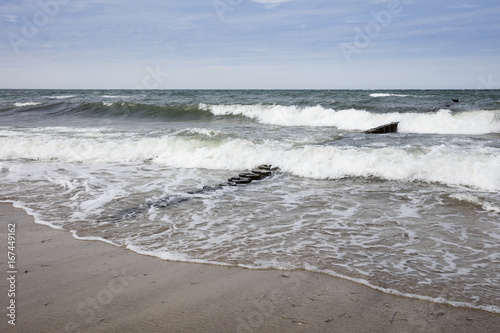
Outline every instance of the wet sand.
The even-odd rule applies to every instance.
[[[137,254],[126,249],[99,242],[75,240],[70,233],[36,224],[31,216],[9,204],[0,204],[1,265],[4,277],[0,281],[0,285],[3,313],[0,328],[2,332],[284,332],[497,332],[500,325],[500,315],[483,311],[460,308],[385,294],[362,285],[322,274],[299,271],[253,270],[234,267],[171,262]],[[8,297],[8,291],[11,286],[8,273],[7,242],[8,224],[16,224],[16,252],[15,297]],[[15,326],[9,324],[8,307],[11,299],[15,299]]]

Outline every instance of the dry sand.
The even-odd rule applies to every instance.
[[[125,249],[99,242],[75,240],[70,233],[35,224],[32,217],[8,204],[0,204],[1,264],[3,275],[0,284],[3,313],[0,325],[0,332],[285,332],[497,332],[500,325],[500,315],[482,311],[459,308],[385,294],[361,285],[326,275],[300,271],[254,270],[231,267],[171,262],[137,254]],[[16,326],[8,325],[9,286],[7,260],[7,236],[9,223],[16,223],[16,259],[17,271],[15,284]]]

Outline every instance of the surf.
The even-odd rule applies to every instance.
[[[500,110],[488,111],[484,110],[455,113],[446,109],[442,109],[436,112],[420,113],[376,113],[364,110],[353,109],[341,110],[336,110],[319,106],[304,107],[276,105],[214,105],[200,104],[200,109],[208,111],[217,116],[244,116],[263,124],[285,126],[334,127],[346,131],[363,131],[387,123],[400,122],[399,132],[404,133],[429,134],[470,134],[477,135],[493,133],[500,133]]]
[[[490,191],[500,190],[500,156],[496,155],[494,149],[485,147],[465,153],[459,145],[434,145],[427,147],[362,147],[308,144],[296,147],[280,140],[266,141],[261,143],[238,137],[219,131],[196,128],[177,130],[145,137],[132,134],[116,132],[110,129],[75,130],[65,127],[60,127],[21,133],[6,129],[0,130],[3,139],[0,143],[0,160],[59,161],[69,163],[142,163],[146,161],[171,167],[186,168],[201,168],[227,170],[249,169],[258,164],[272,164],[287,172],[302,177],[320,179],[339,179],[347,177],[377,177],[389,180],[435,182],[452,186],[467,186]]]

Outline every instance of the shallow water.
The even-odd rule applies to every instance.
[[[76,237],[104,240],[165,259],[233,265],[255,268],[305,269],[343,277],[392,293],[500,312],[500,222],[500,110],[500,93],[495,91],[14,91],[7,90],[0,93],[0,200],[14,202],[34,214],[38,222],[73,231]],[[204,186],[215,186],[261,164],[271,164],[277,168],[270,177],[245,186],[214,188],[201,192]],[[399,120],[399,133],[380,135],[363,134],[366,129]],[[460,103],[452,103],[451,98],[460,98]]]

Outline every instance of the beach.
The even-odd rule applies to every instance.
[[[69,233],[34,223],[33,218],[10,204],[1,203],[1,239],[7,239],[8,224],[15,224],[16,249],[15,326],[9,324],[5,309],[8,281],[3,277],[0,284],[5,313],[0,327],[2,332],[396,332],[496,332],[500,324],[500,315],[478,310],[451,306],[386,294],[353,282],[318,273],[303,271],[255,270],[226,266],[173,262],[138,254],[123,248],[101,242],[76,240]],[[2,266],[6,276],[6,256],[2,255]],[[5,242],[2,251],[7,252]]]
[[[108,1],[2,1],[0,25],[5,32],[0,73],[0,140],[0,303],[3,309],[0,332],[246,332],[499,332],[500,326],[500,82],[498,16],[500,4],[492,2],[467,3],[384,0],[331,2],[279,0],[150,1],[145,3]]]

